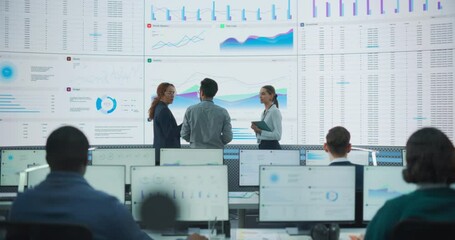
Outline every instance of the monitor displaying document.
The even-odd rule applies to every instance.
[[[46,154],[45,150],[2,150],[1,154],[0,181],[0,186],[17,186],[19,182],[19,172],[23,171],[29,167],[47,164],[46,160],[45,158]]]
[[[166,148],[162,148],[160,154],[160,165],[164,166],[195,165],[223,165],[223,149],[184,149]]]
[[[97,149],[92,152],[92,165],[124,165],[126,169],[126,173],[125,178],[126,184],[130,184],[130,166],[155,166],[155,149],[151,148],[132,148],[130,149]]]
[[[102,191],[107,193],[117,198],[120,202],[125,203],[125,166],[107,166],[87,166],[86,172],[84,175],[84,177],[87,181],[94,189]],[[43,181],[50,172],[50,168],[43,168],[34,171],[28,172],[27,188],[33,188]]]
[[[239,157],[239,186],[259,186],[259,166],[264,165],[300,165],[300,150],[240,150]]]

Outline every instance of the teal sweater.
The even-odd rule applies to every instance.
[[[368,225],[366,233],[365,240],[380,240],[391,239],[392,230],[397,223],[408,218],[416,218],[431,221],[455,221],[455,190],[445,187],[440,188],[434,188],[417,190],[409,194],[404,195],[388,201],[384,205],[376,214]]]

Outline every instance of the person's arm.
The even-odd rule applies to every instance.
[[[225,145],[232,141],[233,137],[231,121],[229,114],[226,109],[225,111],[225,118],[223,123],[222,132],[222,136],[221,136],[223,144]]]
[[[190,136],[191,132],[189,122],[189,109],[187,109],[184,116],[183,122],[181,126],[180,136],[185,140],[188,142],[190,142]]]
[[[268,126],[274,130],[271,131],[260,131],[260,135],[267,138],[267,139],[271,139],[280,141],[281,140],[282,130],[282,116],[279,110],[277,109],[278,110],[268,113],[270,114],[268,119],[270,119],[269,124],[271,121],[271,126]]]
[[[187,237],[187,240],[208,240],[207,238],[201,235],[197,234],[194,233]]]

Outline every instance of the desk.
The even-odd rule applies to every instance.
[[[229,209],[236,209],[238,214],[238,226],[239,228],[243,228],[245,223],[245,210],[248,209],[258,209],[259,207],[259,196],[257,192],[230,192],[229,195]]]
[[[311,240],[311,236],[291,236],[286,233],[285,229],[243,229],[240,228],[236,229],[231,229],[231,238],[224,238],[224,236],[218,236],[210,238],[210,240],[258,240],[265,240],[263,239],[272,240]],[[366,229],[362,229],[358,228],[356,229],[341,229],[340,236],[340,240],[350,240],[349,235],[359,235],[364,233]],[[146,231],[149,236],[156,240],[172,240],[181,239],[183,240],[187,237],[183,236],[162,236],[159,234]]]

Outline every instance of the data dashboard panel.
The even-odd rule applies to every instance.
[[[327,130],[336,125],[343,125],[351,132],[353,145],[403,146],[410,133],[424,126],[434,126],[442,130],[453,140],[455,135],[454,106],[455,1],[446,0],[323,0],[304,1],[290,0],[262,0],[246,1],[206,0],[189,2],[160,0],[92,0],[80,1],[58,0],[0,0],[0,131],[11,137],[0,139],[0,146],[22,146],[43,145],[46,138],[52,130],[62,125],[73,125],[82,129],[93,145],[153,144],[153,124],[147,121],[149,107],[160,82],[172,82],[176,87],[178,93],[174,103],[169,106],[178,122],[182,122],[186,107],[199,102],[197,94],[201,79],[208,77],[218,81],[219,91],[215,97],[215,103],[226,108],[231,115],[235,144],[256,144],[256,139],[249,123],[259,120],[264,107],[259,100],[259,89],[265,85],[272,85],[276,88],[283,120],[282,144],[323,144]]]

